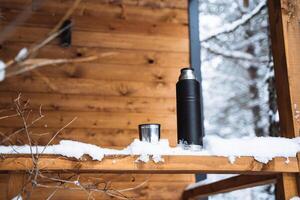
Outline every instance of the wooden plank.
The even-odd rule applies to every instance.
[[[186,9],[164,8],[160,8],[156,9],[132,5],[125,5],[123,6],[103,3],[103,1],[88,1],[83,1],[74,12],[73,15],[84,16],[89,16],[98,17],[98,19],[102,19],[111,20],[111,18],[117,18],[127,20],[139,20],[143,22],[160,22],[183,23],[188,23],[187,14]],[[67,0],[63,1],[57,0],[47,0],[49,1],[44,1],[42,7],[39,8],[38,11],[55,15],[61,14],[65,14],[66,10],[73,4],[73,0]],[[31,0],[0,0],[0,8],[5,9],[16,9],[20,10],[27,6],[31,6]]]
[[[134,129],[120,129],[112,128],[108,129],[100,128],[96,129],[90,128],[67,128],[61,131],[55,138],[51,144],[58,144],[62,140],[71,140],[83,142],[96,145],[107,148],[113,148],[122,149],[126,147],[131,144],[133,140],[138,138],[138,131],[137,127]],[[46,145],[58,130],[60,128],[50,128],[42,127],[40,128],[31,128],[29,129],[31,133],[30,135],[33,142],[40,145]],[[12,143],[14,144],[21,145],[28,144],[28,139],[26,135],[22,132],[18,134],[12,135],[19,128],[6,128],[0,127],[1,133],[9,137],[10,140],[6,139],[2,136],[0,136],[1,145],[8,145]],[[177,144],[176,130],[169,130],[162,127],[161,134],[161,138],[166,138],[169,140],[170,146],[176,146]]]
[[[300,58],[296,52],[299,50],[300,42],[299,43],[300,37],[297,16],[299,16],[299,3],[292,4],[290,8],[287,7],[289,1],[283,0],[281,1],[278,0],[274,1],[269,1],[270,17],[271,30],[272,34],[272,39],[276,81],[278,83],[276,86],[279,102],[278,102],[281,125],[281,130],[283,135],[289,137],[299,136],[300,132],[299,110],[300,100],[299,90],[300,82],[299,80],[300,72],[299,66],[300,62]],[[291,8],[292,16],[289,16],[289,10]]]
[[[166,113],[174,115],[176,110],[176,104],[175,99],[171,98],[154,98],[124,97],[86,95],[83,99],[81,94],[75,95],[54,94],[38,93],[22,93],[22,99],[25,101],[29,100],[32,109],[37,110],[42,106],[42,111],[68,111],[97,112],[120,113],[143,113],[162,114]],[[19,93],[15,92],[0,92],[0,109],[10,108],[13,103],[13,100],[17,97]]]
[[[17,196],[20,195],[22,195],[22,191],[25,184],[25,174],[23,173],[10,173],[8,183],[8,190],[7,197],[8,199],[12,199]]]
[[[88,1],[91,3],[95,3],[99,4],[99,2],[103,4],[108,4],[117,6],[121,5],[121,4],[125,6],[129,6],[144,7],[153,9],[170,8],[176,8],[186,10],[187,8],[187,1],[185,0],[165,0],[161,1],[153,0],[122,0],[122,2],[118,1],[97,0],[96,0],[86,0],[84,1]],[[14,1],[17,2],[21,2],[19,1]]]
[[[180,52],[188,52],[188,39],[184,38],[175,38],[163,36],[144,36],[136,34],[127,34],[113,33],[115,34],[98,32],[76,31],[72,31],[72,46],[83,47],[98,47],[111,48],[122,49],[145,50],[161,51]],[[44,39],[51,30],[47,28],[18,26],[15,30],[7,39],[7,41],[20,42],[36,42]],[[50,43],[53,44],[58,44],[57,40]],[[4,28],[4,26],[0,24],[0,29]]]
[[[117,190],[128,189],[130,190],[121,193],[129,199],[154,200],[162,199],[167,200],[180,200],[180,194],[183,189],[187,184],[186,182],[176,182],[168,184],[161,182],[153,183],[149,182],[144,184],[136,189],[131,189],[139,185],[135,183],[125,183],[111,183],[110,188]],[[88,194],[84,191],[76,191],[76,192],[67,189],[65,190],[62,189],[57,191],[51,199],[56,200],[68,199],[77,200],[88,199]],[[35,188],[32,193],[31,199],[34,200],[46,199],[54,191],[44,188]],[[107,195],[103,192],[93,192],[92,197],[96,200],[107,200],[116,199],[118,198],[113,198]],[[101,187],[102,185],[98,186]]]
[[[135,162],[137,158],[136,156],[126,156],[120,157],[113,156],[104,158],[102,161],[83,161],[73,160],[61,157],[53,156],[40,156],[38,163],[39,170],[61,171],[62,170],[78,170],[82,172],[133,173],[176,173],[180,174],[209,173],[224,173],[251,174],[259,174],[283,172],[295,173],[299,172],[297,158],[290,158],[290,162],[286,164],[286,158],[275,158],[267,164],[264,164],[257,161],[252,157],[239,157],[234,164],[231,164],[227,157],[207,156],[163,156],[165,162],[157,164],[153,162],[143,163],[139,162]],[[26,155],[10,156],[6,155],[5,158],[0,161],[0,171],[6,171],[27,170],[32,168],[33,164],[29,154],[27,157]]]
[[[37,70],[47,77],[68,78],[78,78],[100,80],[105,80],[109,81],[113,80],[120,81],[130,81],[153,82],[171,82],[175,84],[178,79],[179,70],[174,68],[160,68],[141,66],[135,66],[113,65],[100,65],[97,63],[88,63],[82,64],[68,64],[60,66],[47,66]]]
[[[292,2],[285,0],[279,0],[271,1],[268,1],[272,46],[274,60],[277,96],[278,96],[278,104],[280,120],[280,129],[282,136],[289,137],[295,137],[300,135],[300,126],[298,106],[300,103],[299,89],[300,83],[299,79],[300,75],[300,68],[299,70],[300,59],[298,55],[300,43],[299,44],[300,36],[299,31],[300,31],[298,19],[299,17],[299,2]],[[299,175],[283,173],[278,176],[278,182],[276,186],[276,199],[288,199],[299,195],[297,179]]]
[[[181,192],[186,185],[194,181],[194,176],[187,174],[120,174],[110,174],[88,173],[80,173],[80,179],[83,183],[87,182],[91,183],[91,182],[100,180],[110,182],[110,187],[118,190],[129,188],[133,188],[142,184],[144,184],[136,189],[132,189],[132,192],[125,192],[124,194],[131,196],[134,196],[139,199],[141,198],[154,199],[165,199],[159,197],[159,195],[168,196],[174,195],[174,191],[177,191],[175,195],[179,199]],[[30,199],[46,199],[50,194],[54,190],[43,188],[39,188],[37,189],[33,189]],[[6,195],[9,182],[8,180],[9,174],[0,174],[0,185],[1,183],[0,191],[0,195],[1,199],[8,199]],[[70,194],[67,190],[59,190],[52,199],[65,199],[63,193],[67,192],[69,196],[69,199],[85,199],[84,194],[72,191]],[[62,179],[66,179],[75,174],[65,173],[59,173],[59,176]],[[57,177],[58,175],[57,173],[53,174],[45,172],[42,174],[51,177]],[[103,195],[98,194],[95,199],[106,199],[107,197]],[[38,182],[43,184],[52,185],[50,183],[39,179]],[[148,196],[142,196],[138,197],[138,195],[144,193]],[[155,194],[158,190],[160,194]],[[73,179],[76,180],[77,176]],[[164,180],[163,182],[160,180]]]
[[[117,33],[133,34],[157,36],[166,36],[182,38],[188,38],[188,29],[186,24],[179,24],[164,22],[143,22],[136,20],[113,19],[109,20],[101,20],[97,17],[87,16],[73,16],[72,20],[74,23],[72,30],[79,31],[90,31],[94,32]],[[30,16],[22,25],[25,26],[34,27],[53,28],[59,22],[63,15],[53,15],[48,13],[40,12],[33,12]],[[3,18],[1,19],[0,24],[5,25],[9,23],[15,19],[20,12],[21,11],[9,10],[4,10],[2,13]]]
[[[87,184],[99,183],[99,180],[109,182],[109,188],[119,190],[129,189],[128,192],[123,192],[123,194],[128,196],[133,197],[140,199],[163,199],[158,197],[161,195],[169,197],[172,195],[175,195],[178,200],[180,196],[180,192],[185,186],[193,181],[191,175],[183,174],[145,174],[109,174],[81,173],[80,176],[80,181],[82,184],[89,183]],[[75,191],[70,192],[62,189],[57,191],[52,199],[66,199],[66,192],[68,195],[68,199],[85,199],[85,192]],[[46,199],[54,190],[45,188],[38,187],[36,188],[28,188],[31,193],[30,199]],[[4,175],[0,174],[2,179],[0,179],[3,183],[3,185],[0,189],[4,194],[0,193],[4,198],[0,199],[12,199],[10,198],[6,198],[7,192],[6,190],[9,184],[8,175]],[[49,173],[43,172],[43,175],[48,177],[64,179],[68,179],[75,174],[65,173],[53,174]],[[50,183],[49,180],[42,179],[38,178],[37,182],[44,185],[53,186],[53,183]],[[105,195],[97,194],[95,199],[110,199]],[[76,174],[72,180],[76,180],[77,177]],[[104,184],[102,185],[98,185],[100,189]],[[155,191],[161,193],[156,195]],[[161,179],[166,180],[161,183]],[[16,191],[15,196],[20,191]],[[174,190],[178,191],[174,194]],[[135,189],[133,188],[138,187]]]
[[[81,173],[80,175],[80,179],[85,180],[90,179],[88,178],[107,181],[111,181],[113,183],[124,184],[128,183],[139,184],[145,182],[145,181],[153,183],[161,182],[163,179],[166,183],[171,184],[172,182],[176,183],[181,182],[185,182],[187,183],[195,181],[195,178],[189,174],[146,174],[124,173],[117,174],[111,173]],[[71,176],[75,174],[74,173],[66,172],[61,172],[63,173],[59,173],[59,175],[62,179],[66,179]],[[56,177],[58,176],[57,172],[44,172],[43,170],[43,175],[47,176],[48,177]],[[75,175],[74,179],[76,180],[77,178]]]
[[[154,8],[160,8],[164,7],[169,8],[176,8],[187,9],[187,1],[185,0],[166,0],[162,1],[148,0],[123,0],[122,3],[126,5],[133,5],[149,7]]]
[[[205,197],[216,194],[229,192],[242,189],[264,185],[269,184],[276,183],[276,175],[239,175],[215,182],[207,184],[200,185],[193,188],[188,189],[188,187],[183,193],[182,198],[183,200],[187,200],[191,198],[198,198]]]
[[[136,129],[140,123],[160,123],[164,129],[175,129],[176,125],[176,116],[167,114],[156,114],[156,115],[144,113],[118,113],[96,112],[66,112],[46,111],[43,113],[45,117],[39,121],[35,123],[35,127],[48,127],[57,128],[62,127],[71,121],[76,117],[77,119],[67,127],[72,128],[100,128],[131,129]],[[0,120],[0,127],[22,127],[22,123],[21,119],[16,117],[12,118],[8,118]],[[27,118],[29,123],[40,115],[37,113],[31,113],[31,115]],[[6,116],[3,112],[1,116]]]
[[[33,76],[29,73],[21,76],[17,76],[5,79],[0,85],[0,92],[34,92],[45,93],[54,94],[52,93],[61,94],[71,94],[92,95],[109,96],[142,97],[158,97],[175,98],[175,84],[173,83],[162,81],[145,82],[129,81],[117,81],[113,80],[109,81],[105,80],[98,80],[75,78],[53,78],[49,77],[46,82],[40,77]]]
[[[145,50],[141,51],[131,50],[111,49],[107,48],[85,47],[75,47],[63,48],[56,45],[48,45],[39,51],[38,57],[43,58],[73,58],[82,56],[99,55],[106,53],[114,52],[116,54],[110,56],[99,59],[90,63],[96,63],[100,66],[104,64],[116,64],[124,66],[130,66],[135,65],[149,69],[153,67],[162,68],[171,68],[179,70],[180,67],[189,66],[189,57],[188,53],[172,52],[158,52]],[[32,45],[32,43],[12,42],[5,42],[0,49],[0,55],[2,59],[7,60],[14,58],[22,47],[28,47]]]
[[[281,10],[281,5],[280,0],[274,1],[268,1],[270,24],[271,35],[272,43],[272,50],[274,59],[275,79],[277,96],[280,121],[280,129],[282,136],[290,137],[294,137],[294,133],[298,134],[295,129],[294,124],[293,104],[294,100],[293,100],[290,92],[291,88],[291,77],[295,76],[295,74],[291,74],[288,70],[289,67],[287,62],[287,56],[285,41],[288,42],[288,36],[284,34],[284,30],[288,24],[286,20],[283,21],[283,16]]]
[[[9,198],[7,198],[8,188],[8,184],[9,174],[5,173],[6,174],[0,174],[0,199],[4,199],[2,200],[6,199],[5,200]]]

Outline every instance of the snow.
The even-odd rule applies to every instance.
[[[135,162],[142,162],[146,163],[150,160],[150,156],[147,154],[141,154],[136,160]]]
[[[152,160],[156,163],[164,162],[164,160],[162,156],[160,155],[153,155],[152,158]]]
[[[1,60],[0,61],[0,82],[4,80],[5,78],[5,70],[6,66],[4,62]]]
[[[16,57],[15,56],[15,61],[18,62],[20,62],[26,59],[29,53],[28,49],[26,48],[22,48],[18,53]]]
[[[21,195],[18,195],[16,196],[10,200],[22,200],[23,199]]]
[[[39,153],[59,155],[79,159],[84,155],[89,155],[92,159],[101,161],[106,155],[138,155],[139,157],[136,161],[147,162],[151,159],[156,163],[163,162],[162,156],[167,155],[182,155],[205,156],[219,156],[228,157],[229,163],[234,163],[236,158],[242,156],[253,156],[258,162],[267,163],[275,157],[287,157],[286,164],[289,162],[288,157],[295,157],[300,150],[300,138],[296,138],[292,139],[276,137],[249,137],[225,139],[217,136],[206,136],[204,139],[204,147],[200,150],[188,149],[180,145],[171,148],[167,139],[162,139],[156,143],[152,143],[141,141],[136,139],[127,147],[121,150],[105,148],[90,144],[88,144],[76,141],[66,140],[62,140],[59,144],[46,146],[37,146],[31,149],[36,153]],[[30,146],[26,145],[22,146],[0,146],[0,154],[30,154]]]
[[[300,200],[300,197],[294,196],[296,197],[293,197],[289,200]]]

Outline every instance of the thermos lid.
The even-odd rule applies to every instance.
[[[181,68],[181,73],[179,77],[179,80],[192,79],[196,79],[196,78],[193,71],[195,70],[191,68],[183,68],[182,70]]]
[[[160,136],[160,124],[140,124],[139,127],[139,139],[142,141],[150,142],[151,143],[155,143],[159,142]]]

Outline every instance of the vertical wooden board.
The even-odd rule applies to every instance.
[[[278,175],[276,187],[276,200],[289,200],[293,197],[298,196],[298,191],[297,184],[294,183],[297,183],[297,176],[296,174],[288,173],[283,173],[279,175]]]
[[[295,136],[300,136],[300,66],[300,58],[299,54],[300,48],[300,28],[299,24],[300,14],[300,4],[298,1],[294,1],[282,0],[282,7],[283,13],[282,17],[285,42],[285,46],[287,58],[287,67],[290,86],[291,97],[292,103],[293,119]]]
[[[279,0],[274,0],[276,1],[269,0],[268,3],[269,12],[270,26],[272,45],[272,51],[274,59],[275,79],[278,105],[280,121],[280,129],[282,136],[293,137],[294,133],[293,115],[292,111],[292,107],[289,83],[287,64],[287,57],[285,48],[284,37],[284,26],[287,23],[282,20],[281,5]]]
[[[298,53],[300,48],[300,34],[299,19],[300,15],[299,10],[300,9],[299,2],[295,1],[281,0],[275,0],[273,1],[269,1],[269,10],[271,30],[272,46],[275,67],[276,87],[278,95],[278,103],[281,127],[281,131],[284,136],[290,137],[299,136],[300,132],[300,78],[299,80],[300,72],[300,58]]]
[[[300,102],[300,98],[299,94],[300,90],[300,67],[299,69],[300,61],[299,53],[300,47],[300,34],[299,19],[300,15],[299,11],[300,5],[299,1],[281,0],[268,0],[270,23],[272,47],[275,68],[276,88],[278,96],[278,104],[280,119],[280,127],[282,136],[293,138],[300,135],[300,113],[299,108]],[[292,197],[299,195],[298,186],[299,188],[298,175],[296,174],[281,173],[277,178],[276,191],[276,199],[280,200],[293,198]]]

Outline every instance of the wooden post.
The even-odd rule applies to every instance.
[[[297,180],[297,176],[295,174],[287,173],[283,173],[278,175],[276,186],[276,200],[288,200],[295,196],[298,196]]]
[[[299,57],[300,47],[299,4],[299,1],[283,0],[269,0],[268,3],[271,35],[275,72],[276,87],[278,98],[278,107],[279,111],[281,135],[283,136],[292,138],[298,136],[300,131],[300,115],[299,111],[300,107],[300,56]],[[289,199],[294,196],[298,196],[297,179],[298,175],[285,173],[282,173],[279,177],[277,181],[276,193],[277,199]]]

